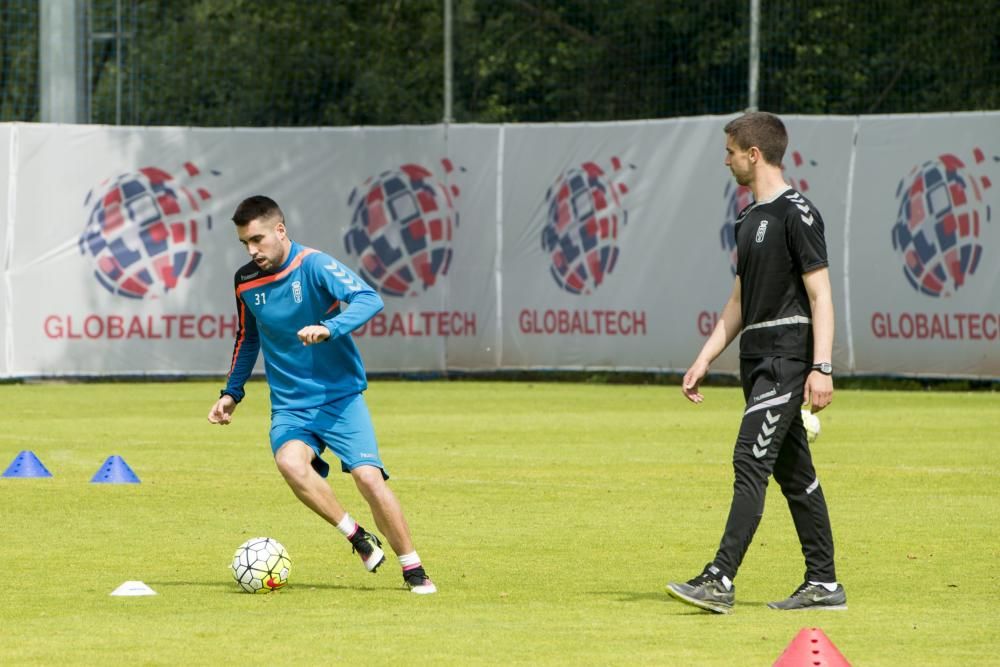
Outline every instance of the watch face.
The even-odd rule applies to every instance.
[[[815,365],[814,364],[814,368],[825,374],[832,374],[832,364],[826,362],[822,362]]]

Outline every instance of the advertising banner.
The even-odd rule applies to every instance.
[[[286,199],[292,236],[302,229],[302,209],[297,204],[319,189],[312,181],[343,157],[317,147],[307,133],[247,133],[231,130],[104,128],[69,126],[20,125],[15,128],[18,151],[14,252],[8,271],[14,317],[12,374],[19,375],[159,374],[220,373],[228,370],[236,327],[233,273],[248,259],[228,218],[243,195],[269,190],[279,202]]]
[[[753,199],[748,188],[738,186],[725,164],[725,118],[682,119],[609,125],[523,126],[505,128],[504,223],[504,367],[624,368],[684,371],[713,329],[720,311],[732,291],[735,274],[734,225],[738,213]],[[854,119],[788,119],[793,140],[785,157],[785,178],[819,208],[826,222],[832,282],[843,288],[843,247],[847,183]],[[738,371],[738,343],[713,364],[713,371]],[[847,354],[838,337],[837,358],[845,361]]]
[[[850,235],[849,306],[854,355],[852,365],[858,372],[899,375],[1000,377],[1000,220],[1000,114],[962,114],[954,115],[899,117],[862,117],[858,136]]]
[[[249,258],[230,219],[238,203],[251,194],[269,195],[282,206],[291,238],[349,265],[379,292],[386,309],[353,334],[371,372],[487,371],[501,369],[604,369],[684,372],[710,334],[735,282],[734,222],[751,197],[725,166],[725,124],[733,115],[600,124],[280,129],[150,128],[28,124],[0,124],[0,377],[152,375],[220,375],[228,372],[237,324],[233,275]],[[1000,232],[996,218],[1000,199],[1000,113],[916,116],[784,118],[791,138],[783,165],[786,181],[811,201],[824,220],[837,324],[833,355],[837,374],[1000,378]],[[738,342],[711,367],[716,373],[738,371]]]
[[[387,309],[356,335],[372,370],[443,370],[447,365],[492,366],[490,341],[495,336],[496,292],[491,279],[495,255],[495,128],[468,128],[454,159],[448,157],[442,128],[399,128],[379,130],[283,130],[277,131],[95,128],[83,126],[17,126],[19,147],[16,252],[5,276],[10,282],[14,356],[11,372],[16,375],[159,374],[222,373],[228,370],[236,324],[233,274],[248,258],[229,219],[238,202],[252,194],[268,194],[282,206],[291,238],[330,254],[358,270],[383,295]],[[460,204],[465,186],[471,210],[485,210],[487,218],[461,217]]]
[[[13,249],[9,242],[9,236],[13,228],[13,220],[9,206],[10,202],[11,174],[16,158],[13,152],[12,139],[12,126],[0,124],[0,378],[7,377],[10,373],[9,369],[13,356],[10,333],[13,323],[13,315],[10,309],[10,285],[7,268],[10,264]]]
[[[336,195],[336,236],[329,245],[344,253],[343,260],[379,291],[386,309],[354,334],[371,371],[443,371],[447,369],[487,369],[496,367],[497,312],[496,237],[497,128],[469,126],[448,128],[447,142],[444,127],[363,130],[357,149],[367,160],[332,175],[328,187]]]
[[[731,280],[718,241],[718,218],[706,213],[705,196],[714,173],[722,171],[721,126],[699,119],[609,125],[521,126],[504,128],[503,227],[504,367],[678,369],[691,360],[701,345],[697,338],[698,316],[726,300]]]

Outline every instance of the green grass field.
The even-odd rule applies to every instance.
[[[404,382],[377,380],[367,393],[383,456],[438,594],[421,598],[404,591],[394,557],[377,575],[367,574],[342,537],[297,502],[275,470],[267,444],[268,408],[265,385],[254,382],[231,427],[211,427],[204,418],[218,392],[217,383],[0,385],[0,471],[22,450],[33,450],[54,475],[48,479],[0,479],[0,555],[5,581],[0,608],[0,664],[257,665],[369,664],[771,665],[802,627],[819,627],[855,665],[1000,665],[997,600],[1000,558],[1000,398],[994,393],[839,391],[813,453],[832,513],[840,578],[848,592],[848,612],[776,612],[763,606],[790,593],[802,579],[803,563],[786,506],[772,483],[763,520],[737,581],[737,607],[729,617],[704,613],[668,598],[665,582],[690,578],[713,556],[726,518],[731,490],[731,450],[743,403],[738,389],[706,387],[706,403],[690,406],[676,387],[492,382]],[[237,545],[256,534],[278,538],[294,561],[289,589],[257,597],[239,592],[227,567]],[[122,456],[143,481],[137,485],[88,483],[103,461],[113,453]],[[347,475],[336,475],[333,487],[355,517],[373,528],[367,509]],[[108,594],[125,580],[144,580],[158,596],[115,598]]]

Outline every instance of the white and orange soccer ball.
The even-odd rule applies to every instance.
[[[287,584],[291,566],[290,558],[284,547],[276,539],[265,537],[254,537],[239,546],[234,554],[231,567],[234,578],[243,591],[250,593],[266,593],[282,588]]]

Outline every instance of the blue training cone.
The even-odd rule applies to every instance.
[[[114,455],[109,457],[91,479],[91,483],[122,483],[139,484],[140,480],[134,472],[120,456]]]
[[[14,459],[2,475],[5,478],[35,478],[52,477],[52,475],[36,455],[31,450],[22,450]]]

